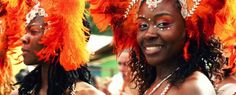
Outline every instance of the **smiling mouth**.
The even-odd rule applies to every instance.
[[[148,55],[151,55],[160,53],[163,48],[163,45],[159,45],[157,46],[148,46],[144,47],[144,53]]]

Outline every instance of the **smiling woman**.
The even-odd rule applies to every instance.
[[[140,48],[143,52],[148,63],[153,65],[161,63],[171,59],[179,57],[180,52],[181,52],[184,45],[186,39],[186,35],[184,27],[184,20],[177,5],[176,1],[171,0],[173,1],[164,1],[159,3],[161,4],[158,4],[158,8],[157,8],[152,11],[147,11],[145,10],[149,10],[147,3],[142,3],[142,4],[138,13],[138,19],[137,17],[138,22],[137,41],[140,47]],[[164,64],[172,64],[171,62],[167,62]],[[173,7],[165,7],[163,6],[175,6]]]
[[[211,40],[205,35],[200,32],[210,33],[213,30],[204,30],[198,29],[199,35],[198,39],[193,38],[191,34],[189,34],[190,28],[189,21],[187,21],[190,17],[186,19],[183,17],[186,17],[182,13],[183,9],[180,7],[184,7],[181,1],[175,0],[164,0],[158,3],[156,8],[149,9],[151,5],[144,0],[140,2],[138,12],[137,26],[139,27],[137,31],[137,41],[139,50],[132,53],[133,57],[132,63],[133,72],[138,72],[137,74],[132,73],[140,78],[133,78],[140,87],[140,93],[147,95],[157,94],[161,94],[190,95],[215,95],[214,87],[213,86],[209,79],[217,68],[219,69],[220,61],[224,59],[221,55],[219,48],[220,43],[215,39]],[[197,15],[200,17],[197,22],[199,26],[194,27],[204,27],[200,25],[205,25],[199,21],[207,19],[200,16],[197,12],[202,10],[196,10],[196,13],[192,15],[192,19]],[[207,1],[201,1],[201,4],[203,4]],[[207,26],[214,25],[214,22]],[[190,56],[183,56],[187,53]],[[203,14],[211,16],[213,14]],[[155,76],[150,76],[151,73]],[[145,82],[141,82],[140,79],[144,81]],[[138,70],[144,70],[142,71],[136,71]],[[205,83],[200,85],[199,83]],[[201,7],[200,5],[197,7]],[[138,54],[136,53],[141,52]],[[220,60],[213,60],[218,59]]]
[[[221,64],[227,63],[222,55],[221,50],[221,44],[218,39],[214,35],[215,31],[213,27],[215,26],[217,12],[225,6],[225,0],[116,0],[116,2],[104,2],[97,0],[89,0],[92,4],[90,10],[94,18],[103,15],[108,16],[107,18],[111,18],[111,22],[109,19],[104,19],[104,22],[110,21],[114,32],[114,40],[117,53],[119,54],[126,48],[132,48],[132,51],[130,52],[131,58],[129,65],[131,69],[133,77],[133,82],[135,82],[139,90],[139,95],[213,95],[217,94],[211,81],[212,77],[220,71]],[[97,24],[100,24],[102,20],[98,20],[94,19]],[[113,11],[111,10],[117,8],[117,10]],[[105,25],[100,29],[104,29]]]

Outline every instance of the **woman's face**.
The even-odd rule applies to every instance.
[[[42,46],[44,45],[40,44],[40,40],[44,33],[45,24],[44,23],[43,17],[39,16],[37,16],[27,25],[26,29],[26,33],[21,39],[23,43],[22,50],[23,54],[24,62],[26,65],[34,65],[39,63],[39,60],[37,55],[36,55],[38,51],[39,51],[44,47]]]
[[[148,8],[148,6],[145,1],[140,7],[138,14],[138,24],[137,41],[142,51],[145,56],[148,63],[152,65],[160,64],[173,61],[175,59],[174,58],[178,57],[184,46],[185,40],[185,33],[184,20],[181,14],[181,11],[179,7],[178,9],[178,5],[176,0],[164,0],[158,4],[156,8],[152,11]]]

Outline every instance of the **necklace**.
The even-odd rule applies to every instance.
[[[161,93],[160,95],[166,95],[166,94],[170,88],[170,87],[171,86],[169,82]]]
[[[179,67],[173,72],[171,73],[166,77],[152,89],[152,91],[147,95],[152,95],[154,92],[155,91],[160,87],[162,83],[172,76],[174,72],[175,72],[180,69],[179,68]],[[167,84],[167,85],[164,90],[165,94],[166,92],[169,88],[170,84]],[[146,95],[147,91],[147,89],[145,92]]]

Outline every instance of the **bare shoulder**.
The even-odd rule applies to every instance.
[[[236,95],[236,83],[229,83],[225,84],[218,89],[218,95]]]
[[[208,78],[202,73],[198,71],[195,71],[192,75],[188,77],[185,81],[180,87],[179,89],[181,94],[179,95],[216,95],[215,89],[214,88],[212,84]]]
[[[91,85],[85,82],[79,81],[81,82],[78,82],[76,83],[75,92],[76,95],[105,95],[103,92],[97,89]]]

